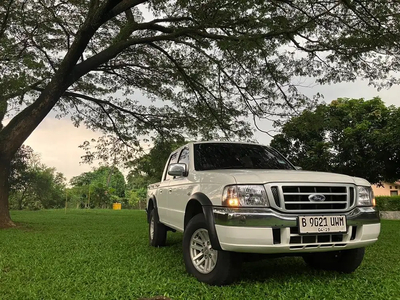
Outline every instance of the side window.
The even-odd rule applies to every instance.
[[[171,155],[167,170],[168,170],[170,164],[175,163],[177,163],[178,159],[178,152],[176,152]],[[164,180],[169,180],[173,179],[173,176],[171,176],[166,173],[165,176]]]
[[[185,147],[182,151],[180,155],[179,160],[178,162],[181,163],[185,163],[188,167],[189,165],[189,148],[187,147]]]

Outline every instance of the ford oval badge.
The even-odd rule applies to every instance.
[[[326,199],[324,195],[320,194],[312,194],[308,196],[308,198],[310,201],[317,202],[321,202],[325,200]]]

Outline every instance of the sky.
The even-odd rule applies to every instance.
[[[65,118],[60,120],[54,118],[49,115],[28,138],[25,143],[33,148],[35,152],[41,154],[41,161],[49,167],[55,167],[57,171],[63,173],[67,180],[84,172],[90,171],[94,167],[98,165],[93,165],[81,164],[81,156],[85,154],[78,146],[86,140],[99,137],[101,134],[87,129],[83,126],[76,128],[69,119]],[[370,99],[375,96],[380,96],[387,105],[391,105],[400,106],[400,86],[395,86],[388,90],[384,90],[378,91],[363,81],[358,81],[354,83],[344,83],[332,85],[320,86],[315,86],[304,92],[309,96],[318,92],[324,95],[324,101],[328,103],[335,99],[344,97],[353,98],[361,98]],[[255,137],[258,142],[262,144],[268,144],[272,140],[266,133],[256,132]],[[257,124],[265,131],[272,129],[271,124],[267,122]]]
[[[75,127],[69,119],[65,118],[60,120],[53,117],[47,116],[31,135],[27,139],[24,144],[32,147],[34,151],[40,155],[42,163],[50,167],[55,167],[57,171],[63,173],[69,182],[72,177],[91,170],[96,165],[80,164],[81,156],[85,154],[85,153],[79,146],[86,140],[99,137],[101,134],[87,129],[83,126]]]

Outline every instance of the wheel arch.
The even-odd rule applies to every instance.
[[[208,197],[204,193],[197,192],[192,195],[189,200],[187,204],[185,209],[184,224],[184,230],[192,217],[200,213],[204,215],[206,222],[211,244],[214,250],[222,250],[220,245],[215,226],[213,211],[213,207],[212,203]]]
[[[157,202],[155,196],[153,196],[148,200],[147,209],[146,207],[147,217],[147,221],[149,224],[150,220],[150,214],[153,209],[155,210],[155,219],[158,223],[159,220],[157,208]]]

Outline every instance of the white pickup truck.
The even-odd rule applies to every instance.
[[[366,246],[376,242],[380,232],[380,219],[376,209],[370,183],[363,179],[339,174],[305,171],[299,170],[295,167],[273,148],[256,144],[224,142],[197,142],[188,144],[178,149],[171,154],[166,164],[161,182],[149,186],[148,192],[147,213],[149,228],[149,240],[152,247],[165,246],[167,231],[183,231],[183,255],[187,271],[200,281],[215,285],[228,284],[235,279],[242,261],[255,254],[294,255],[302,256],[307,264],[314,268],[351,273],[361,264]]]

